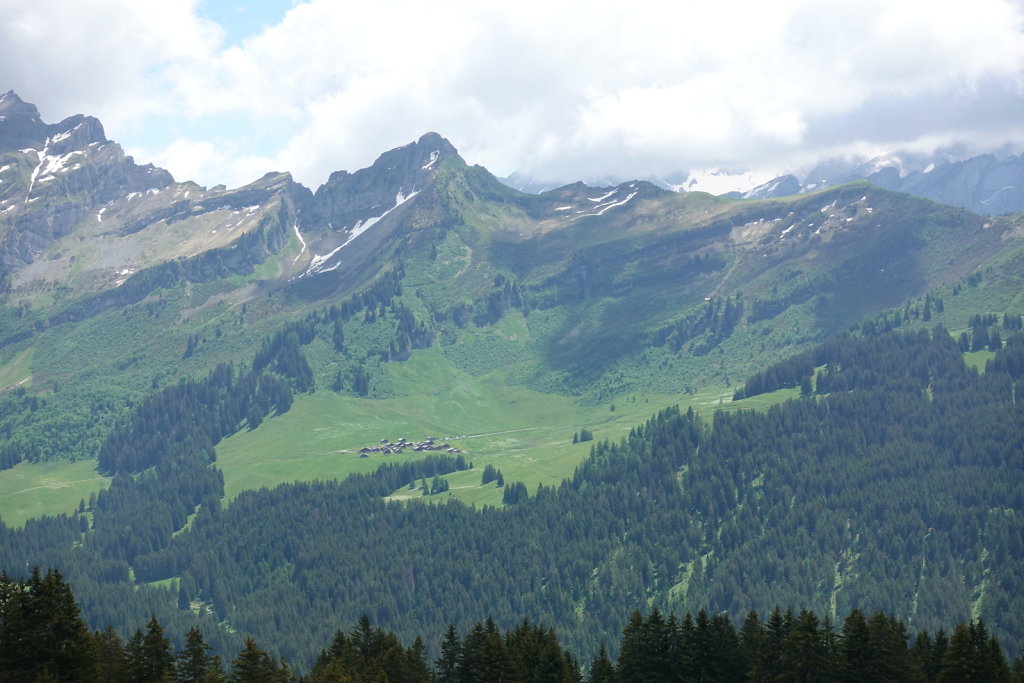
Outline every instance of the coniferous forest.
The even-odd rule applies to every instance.
[[[175,649],[155,616],[124,641],[112,628],[90,631],[82,619],[71,589],[57,570],[41,574],[37,567],[26,580],[15,581],[0,573],[0,669],[8,681],[99,681],[110,683],[265,681],[436,683],[486,682],[593,683],[684,681],[893,681],[1010,683],[1024,680],[1024,660],[1018,659],[1010,667],[1001,646],[982,620],[957,624],[951,633],[921,631],[912,635],[902,621],[878,611],[869,617],[854,609],[839,625],[808,610],[782,612],[777,606],[763,622],[755,610],[747,613],[738,629],[726,614],[709,615],[704,609],[681,618],[652,609],[646,616],[634,610],[616,643],[617,659],[612,659],[603,644],[584,671],[574,654],[561,644],[554,630],[523,620],[513,627],[501,631],[492,618],[474,623],[462,637],[453,624],[443,631],[437,656],[431,661],[419,636],[407,647],[395,633],[376,626],[364,614],[349,631],[338,630],[320,651],[311,669],[301,678],[287,661],[269,655],[251,636],[228,662],[213,652],[199,627],[190,627],[180,648]]]
[[[532,490],[507,481],[505,508],[387,502],[391,492],[470,466],[460,457],[437,456],[390,466],[340,482],[308,482],[243,493],[223,509],[212,444],[255,406],[258,412],[285,409],[290,385],[297,390],[303,373],[282,376],[288,387],[222,368],[204,382],[165,389],[168,404],[197,406],[189,432],[151,422],[209,450],[166,448],[156,463],[119,456],[149,409],[145,403],[107,442],[105,463],[118,472],[111,487],[75,514],[32,520],[22,529],[0,528],[0,554],[9,575],[22,578],[31,566],[59,567],[73,587],[93,630],[111,625],[123,638],[155,615],[177,648],[196,622],[225,664],[250,636],[276,660],[308,672],[340,624],[355,623],[364,615],[406,643],[421,635],[427,658],[437,658],[450,623],[467,638],[483,615],[490,615],[495,630],[512,630],[525,619],[554,629],[580,662],[628,655],[627,637],[618,638],[637,607],[659,614],[700,612],[741,623],[751,609],[768,616],[778,605],[804,609],[825,642],[849,615],[882,613],[904,625],[905,633],[937,632],[962,622],[995,634],[1013,656],[1020,652],[1024,550],[1024,417],[1020,400],[1024,336],[1013,331],[982,373],[965,365],[958,341],[941,328],[929,331],[850,332],[815,349],[810,359],[766,371],[761,390],[797,383],[805,395],[762,411],[719,412],[707,423],[691,411],[665,410],[618,442],[595,441],[588,459],[560,486]],[[274,366],[274,349],[296,347],[297,334],[269,350],[264,369]],[[235,402],[231,388],[245,385],[257,399]],[[670,640],[687,631],[685,619],[664,631]],[[787,620],[804,624],[803,612]]]

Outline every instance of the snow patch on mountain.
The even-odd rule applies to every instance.
[[[84,123],[80,123],[75,126],[69,130],[62,133],[58,133],[48,140],[48,143],[55,144],[64,140],[70,137],[73,133],[84,125]]]
[[[340,266],[340,261],[330,266],[326,265],[335,255],[356,238],[383,219],[400,206],[415,197],[419,191],[414,191],[405,196],[400,188],[395,197],[395,204],[378,216],[371,217],[365,220],[361,219],[350,229],[348,237],[346,241],[325,255],[314,254],[308,267],[299,277],[304,277],[315,274],[333,271]],[[296,233],[299,233],[296,226]],[[305,249],[305,242],[302,243]]]
[[[301,245],[301,249],[299,254],[293,260],[293,262],[298,260],[307,250],[307,244],[303,238],[298,228],[298,224],[294,224],[293,229]]]
[[[401,188],[396,195],[395,201],[395,205],[379,216],[369,218],[364,221],[362,220],[357,221],[356,225],[352,228],[348,238],[342,247],[346,245],[389,214],[400,205],[413,198],[419,191],[414,191],[408,195],[403,195]]]
[[[81,164],[71,164],[72,159],[81,156],[85,157],[85,152],[80,150],[74,150],[65,154],[59,155],[48,154],[48,150],[52,148],[55,143],[70,136],[73,130],[53,136],[46,139],[42,150],[22,150],[26,153],[34,153],[37,157],[37,164],[30,176],[28,191],[25,202],[28,202],[33,189],[38,185],[55,180],[56,174],[79,169]]]
[[[599,204],[594,207],[594,211],[587,213],[580,211],[576,212],[581,215],[575,216],[572,221],[578,220],[587,217],[601,216],[608,210],[619,207],[627,203],[635,197],[638,193],[635,184],[631,184],[630,187],[633,191],[624,199],[620,201],[614,201],[603,204]],[[613,196],[618,191],[618,187],[610,192],[595,200],[594,198],[587,198],[591,201],[598,201]]]

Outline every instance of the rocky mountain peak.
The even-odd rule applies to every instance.
[[[0,151],[30,148],[37,149],[47,147],[49,153],[61,155],[84,149],[90,145],[101,145],[107,143],[103,127],[99,120],[94,117],[78,114],[67,118],[56,124],[47,124],[43,122],[36,106],[23,100],[12,90],[0,96]]]
[[[49,135],[47,140],[50,150],[55,154],[67,154],[73,151],[82,150],[91,145],[102,145],[108,142],[105,136],[103,127],[99,120],[94,117],[79,114],[68,118],[50,127]]]
[[[69,234],[91,216],[94,222],[98,208],[131,195],[159,190],[174,182],[169,172],[150,166],[138,166],[118,145],[107,140],[102,124],[94,117],[76,114],[54,124],[43,122],[35,105],[25,102],[12,90],[0,96],[0,181],[3,191],[0,195],[0,290],[13,271],[31,263],[56,241]]]
[[[46,138],[47,126],[42,121],[36,106],[23,101],[12,90],[0,96],[0,152],[29,147],[39,147]]]
[[[391,150],[381,155],[370,168],[359,172],[356,175],[367,171],[385,176],[389,179],[403,181],[407,183],[418,184],[425,172],[434,171],[441,161],[450,157],[458,157],[458,152],[448,140],[434,132],[428,132],[420,137],[417,141]]]
[[[452,144],[437,133],[428,132],[416,141],[383,153],[370,167],[351,173],[340,171],[331,174],[327,182],[316,190],[312,228],[324,228],[335,231],[350,231],[403,203],[426,187],[429,178],[446,158],[458,157],[458,153]]]
[[[24,102],[13,90],[9,90],[8,92],[0,96],[0,116],[4,117],[41,118],[35,105]]]

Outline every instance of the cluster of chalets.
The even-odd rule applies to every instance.
[[[414,452],[439,451],[451,454],[457,454],[462,452],[446,442],[437,443],[436,437],[427,437],[424,441],[416,442],[410,442],[403,438],[399,438],[397,442],[392,443],[389,439],[381,439],[380,445],[369,447],[364,447],[359,450],[360,457],[367,457],[371,454],[403,454],[407,448]]]

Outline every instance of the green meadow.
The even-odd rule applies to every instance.
[[[227,499],[231,499],[241,491],[296,480],[342,478],[354,472],[369,472],[381,464],[424,455],[407,451],[402,455],[373,454],[365,458],[359,456],[359,448],[379,445],[381,439],[420,441],[431,435],[457,448],[478,467],[491,463],[505,472],[506,479],[555,483],[570,474],[589,449],[571,444],[573,433],[584,426],[591,428],[597,438],[618,438],[626,427],[616,424],[629,419],[631,427],[640,411],[648,416],[654,409],[611,411],[609,406],[581,407],[571,397],[537,392],[522,386],[507,384],[502,370],[475,377],[453,367],[437,348],[416,352],[408,362],[388,364],[389,382],[399,396],[393,398],[365,399],[323,390],[298,397],[289,413],[267,420],[256,431],[243,431],[225,440],[217,448],[219,466],[224,471]]]
[[[55,461],[36,463],[23,462],[10,469],[0,472],[0,520],[12,527],[20,527],[29,519],[42,516],[74,512],[81,500],[88,500],[90,495],[106,487],[109,480],[96,472],[94,460],[84,460],[79,462]]]
[[[343,479],[351,474],[371,472],[380,465],[427,455],[406,450],[404,454],[359,456],[361,447],[379,445],[380,439],[420,441],[431,435],[459,449],[475,468],[449,475],[450,492],[427,499],[433,502],[455,499],[475,505],[500,505],[502,491],[492,484],[480,486],[482,470],[489,463],[501,471],[506,482],[523,481],[532,494],[539,484],[554,486],[572,475],[577,465],[589,454],[592,443],[572,444],[573,434],[586,427],[596,440],[618,440],[658,411],[670,405],[691,406],[705,415],[719,409],[761,408],[797,395],[795,388],[731,403],[732,389],[712,386],[693,394],[628,394],[599,405],[582,404],[576,397],[539,392],[508,381],[506,368],[475,376],[456,368],[437,347],[416,352],[408,362],[387,364],[388,380],[398,397],[378,399],[362,398],[321,389],[311,394],[299,395],[289,412],[264,421],[257,430],[243,430],[217,445],[217,465],[224,473],[226,502],[243,491],[297,481]],[[0,519],[10,526],[20,526],[31,517],[73,512],[81,500],[106,486],[108,480],[96,473],[94,460],[24,463],[0,473]],[[395,491],[394,500],[421,496],[419,489]]]
[[[706,414],[722,408],[760,408],[798,394],[792,389],[731,404],[732,390],[721,387],[710,388],[691,395],[630,394],[601,405],[583,405],[572,396],[543,393],[508,382],[506,369],[473,376],[452,366],[438,347],[416,352],[409,361],[387,365],[390,383],[399,397],[370,400],[323,390],[297,398],[289,413],[267,420],[255,431],[241,431],[217,445],[218,465],[224,473],[228,501],[243,491],[293,481],[343,478],[353,473],[368,472],[382,464],[423,457],[426,453],[374,454],[360,458],[359,449],[379,445],[382,439],[420,441],[431,435],[459,449],[475,468],[447,476],[451,490],[430,500],[458,499],[471,504],[500,504],[502,492],[493,485],[480,486],[481,471],[488,463],[501,470],[506,482],[523,481],[531,492],[540,484],[555,485],[571,475],[578,464],[589,454],[591,443],[572,444],[573,434],[586,426],[597,440],[619,440],[654,413],[669,405],[693,406],[696,411]],[[392,498],[422,497],[419,490],[397,490]]]
[[[32,360],[32,348],[17,352],[7,362],[0,362],[0,391],[8,390],[27,383],[31,380],[32,376],[31,366]]]

